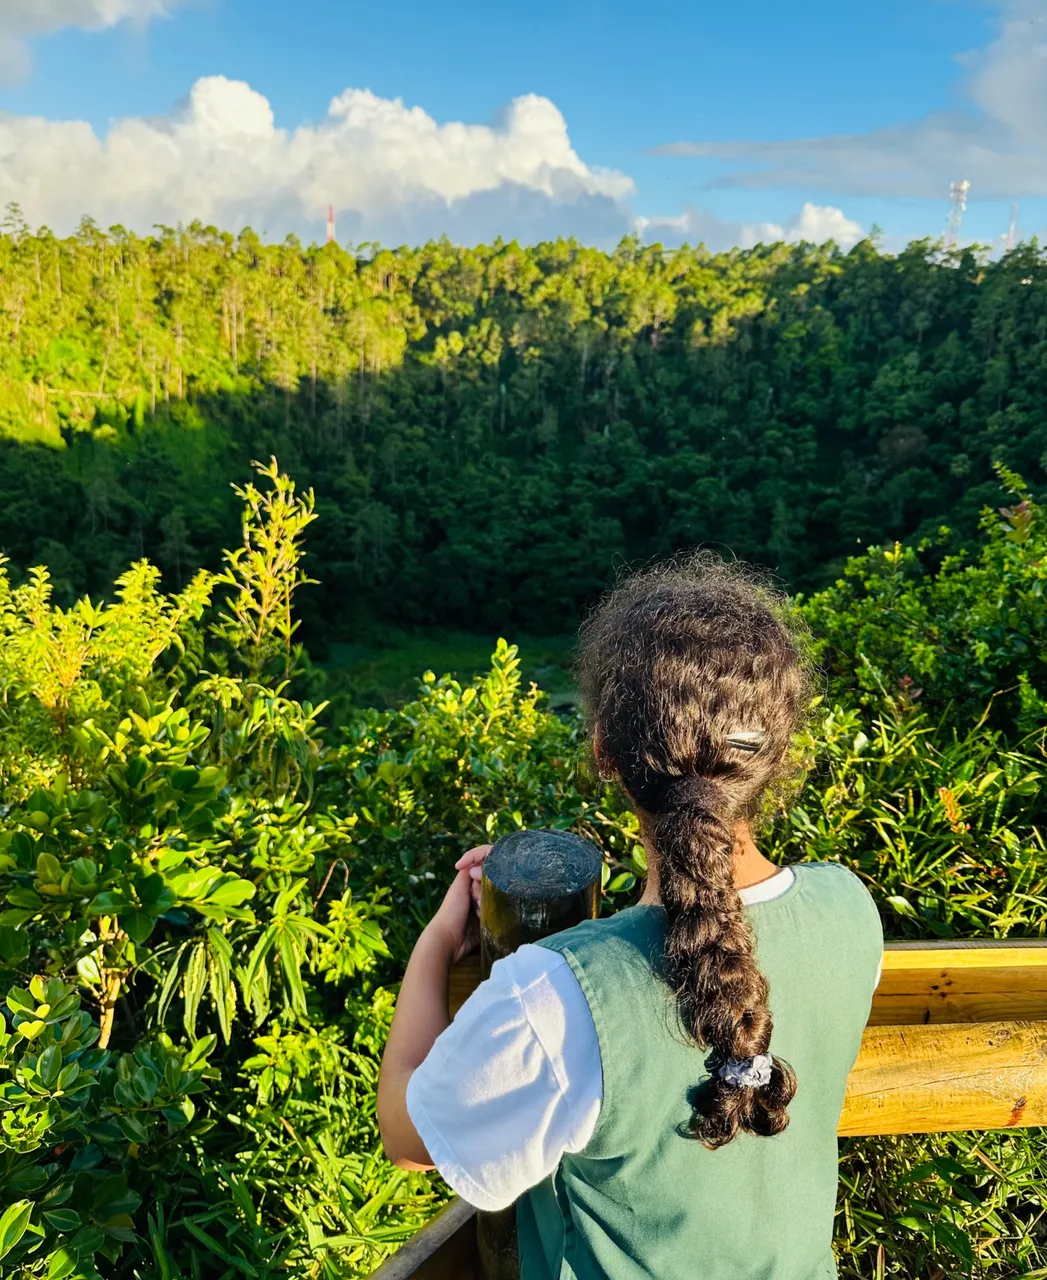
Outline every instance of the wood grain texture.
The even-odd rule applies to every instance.
[[[1047,1124],[1047,941],[1025,940],[1013,942],[887,944],[882,975],[858,1060],[849,1080],[840,1133],[846,1136],[986,1129]],[[471,956],[452,970],[448,999],[453,1013],[479,982],[479,963]]]
[[[460,1007],[480,983],[480,961],[478,953],[464,958],[453,966],[450,973],[448,999],[450,1016],[454,1017]]]
[[[887,944],[880,984],[875,995],[869,1026],[936,1023],[972,1023],[1047,1019],[1047,942],[1031,941],[954,944]]]
[[[839,1131],[841,1136],[923,1133],[1020,1127],[1047,1124],[1047,1021],[941,1025],[869,1027],[864,1034],[860,1056],[850,1076]]]

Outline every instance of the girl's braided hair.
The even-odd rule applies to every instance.
[[[583,697],[604,758],[636,805],[651,821],[661,899],[669,921],[663,974],[676,993],[681,1024],[688,1037],[711,1052],[712,1077],[698,1093],[689,1133],[711,1149],[724,1146],[741,1130],[766,1137],[784,1131],[797,1082],[791,1068],[775,1056],[769,1084],[759,1088],[730,1085],[715,1073],[719,1064],[770,1052],[772,1033],[767,981],[756,964],[753,935],[733,880],[734,823],[767,814],[802,777],[803,767],[795,743],[811,699],[811,673],[804,626],[787,599],[754,571],[702,552],[628,576],[602,602],[582,626],[579,672]],[[756,736],[733,747],[726,739],[740,732]]]

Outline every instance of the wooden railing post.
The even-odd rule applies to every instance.
[[[567,832],[522,830],[496,841],[484,864],[480,912],[481,949],[480,954],[481,977],[487,978],[494,962],[506,956],[525,943],[534,942],[598,915],[602,859],[599,850],[590,842]],[[517,1251],[515,1205],[498,1213],[478,1213],[477,1232],[483,1280],[519,1280],[520,1265]]]

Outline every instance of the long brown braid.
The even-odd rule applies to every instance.
[[[713,553],[701,553],[630,576],[611,592],[582,626],[579,671],[583,697],[605,758],[642,814],[648,816],[657,853],[660,896],[669,921],[663,974],[675,992],[683,1031],[710,1052],[711,1079],[697,1093],[690,1134],[712,1149],[730,1142],[740,1130],[767,1137],[785,1130],[797,1080],[789,1065],[774,1057],[770,1082],[761,1088],[728,1084],[715,1073],[724,1062],[770,1053],[772,1030],[767,981],[756,964],[754,939],[732,876],[735,822],[754,818],[801,773],[793,743],[810,701],[811,679],[803,627],[788,602],[751,569],[725,563]],[[737,747],[728,744],[729,735],[755,735]]]

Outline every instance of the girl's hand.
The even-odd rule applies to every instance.
[[[457,875],[448,890],[442,903],[427,928],[442,939],[450,954],[452,963],[456,962],[475,948],[479,941],[479,905],[483,862],[491,848],[489,844],[470,849],[456,863]]]

